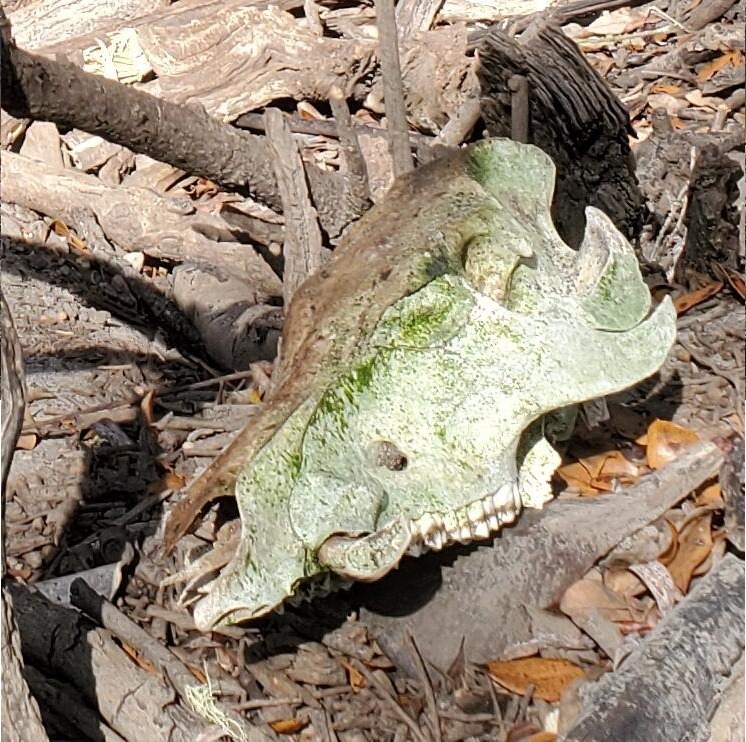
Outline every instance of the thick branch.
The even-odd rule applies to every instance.
[[[264,138],[239,131],[210,117],[202,108],[176,105],[101,77],[87,74],[74,65],[42,58],[4,43],[2,47],[2,73],[3,107],[10,115],[52,121],[62,126],[77,128],[213,181],[230,190],[247,191],[253,196],[274,208],[282,206],[268,146]],[[330,236],[337,236],[346,225],[359,216],[354,207],[354,201],[347,197],[343,178],[338,174],[323,173],[314,166],[308,167],[310,189],[323,227]]]

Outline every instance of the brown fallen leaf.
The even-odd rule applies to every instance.
[[[549,702],[559,701],[563,691],[573,681],[583,676],[584,672],[580,667],[564,659],[546,659],[538,657],[529,657],[520,659],[488,662],[487,667],[490,674],[497,683],[513,693],[524,694],[529,685],[534,685],[534,696]]]
[[[746,297],[746,283],[742,275],[716,262],[712,262],[711,266],[715,274],[728,283],[733,292],[743,301]]]
[[[638,478],[640,474],[639,468],[631,462],[618,450],[606,452],[588,457],[584,457],[579,460],[588,470],[594,480],[610,481],[614,479],[632,481]]]
[[[147,672],[152,673],[156,673],[156,666],[149,660],[142,656],[138,649],[125,642],[121,642],[121,646],[125,653],[141,668]]]
[[[651,89],[651,93],[666,93],[670,95],[678,95],[681,91],[681,86],[679,85],[667,83],[656,83]]]
[[[712,78],[719,71],[730,65],[739,66],[744,64],[744,55],[740,50],[734,49],[703,65],[697,73],[697,80],[701,83],[706,82]]]
[[[542,731],[525,738],[524,742],[553,742],[558,739],[558,735],[552,732]]]
[[[711,531],[712,511],[703,509],[700,516],[688,521],[679,532],[679,547],[674,558],[667,566],[676,587],[683,593],[687,591],[693,575],[697,567],[709,556],[713,544]]]
[[[348,676],[348,681],[354,693],[356,693],[365,686],[365,678],[352,664],[342,657],[337,659],[347,672]]]
[[[699,436],[693,431],[670,421],[656,419],[651,423],[645,436],[636,441],[641,444],[647,446],[646,453],[648,466],[652,469],[658,469],[674,460],[687,448],[692,444],[700,440]]]
[[[624,596],[611,590],[602,582],[585,576],[571,585],[565,592],[560,601],[560,610],[576,622],[582,623],[595,611],[605,618],[615,622],[631,620],[631,616],[627,601]]]
[[[706,484],[699,488],[694,500],[695,506],[700,507],[710,505],[721,507],[724,507],[720,483],[716,481],[717,482]]]
[[[305,720],[295,719],[287,719],[283,720],[280,720],[269,722],[269,726],[278,734],[295,734],[305,727],[309,722]]]
[[[15,446],[16,450],[33,450],[36,446],[38,442],[38,436],[34,433],[24,433],[19,436]]]
[[[559,467],[556,472],[569,486],[577,488],[583,496],[593,496],[603,492],[613,491],[615,482],[619,481],[629,483],[637,479],[640,474],[639,467],[627,460],[620,451],[609,451],[603,453],[581,458],[576,462]]]
[[[674,299],[674,305],[677,315],[681,315],[693,307],[699,304],[718,293],[723,288],[723,282],[717,281],[695,290],[679,296]]]

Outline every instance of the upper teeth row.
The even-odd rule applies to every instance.
[[[438,550],[454,542],[466,543],[476,539],[488,538],[491,533],[497,531],[503,525],[514,521],[520,511],[521,503],[515,484],[506,483],[497,492],[457,510],[444,515],[434,514],[426,514],[411,524],[412,538],[409,552],[418,556],[423,547]]]

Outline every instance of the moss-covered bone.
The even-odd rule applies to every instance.
[[[301,291],[289,308],[290,358],[275,396],[254,423],[263,438],[238,478],[236,492],[242,519],[242,539],[236,554],[194,610],[201,627],[263,615],[289,596],[303,579],[331,570],[351,579],[377,579],[396,566],[404,553],[485,537],[516,517],[522,505],[540,506],[549,496],[548,479],[557,460],[541,431],[544,416],[554,410],[628,387],[658,370],[675,338],[674,310],[667,299],[648,317],[651,302],[632,250],[603,214],[589,208],[586,240],[577,252],[560,242],[548,215],[554,174],[552,163],[539,149],[502,139],[480,143],[397,181],[389,198],[369,213],[336,252],[322,276],[308,282],[315,293]],[[337,276],[352,277],[358,272],[359,292],[346,285],[331,296]],[[380,257],[386,255],[391,267],[381,270]]]

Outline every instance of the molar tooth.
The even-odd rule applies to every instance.
[[[436,550],[439,550],[443,548],[445,541],[445,535],[442,530],[434,530],[430,533],[429,533],[425,540],[425,544]]]
[[[443,518],[443,526],[445,530],[449,535],[454,532],[458,529],[459,525],[457,516],[455,512],[451,511],[451,512],[445,514]]]
[[[486,516],[493,515],[496,511],[494,500],[492,495],[487,495],[481,502]]]
[[[486,521],[481,521],[473,525],[472,530],[475,537],[481,539],[488,538],[490,534],[490,530],[488,525]]]
[[[476,501],[469,504],[466,511],[467,517],[470,523],[476,524],[484,520],[485,514],[481,499],[480,501]]]
[[[424,538],[426,538],[433,528],[435,524],[433,517],[429,514],[426,513],[414,523],[420,534]]]
[[[469,543],[472,539],[471,527],[467,524],[460,527],[458,533],[457,540],[463,543]]]
[[[500,527],[500,521],[498,515],[493,513],[488,516],[487,523],[490,530],[492,532],[498,531]]]

